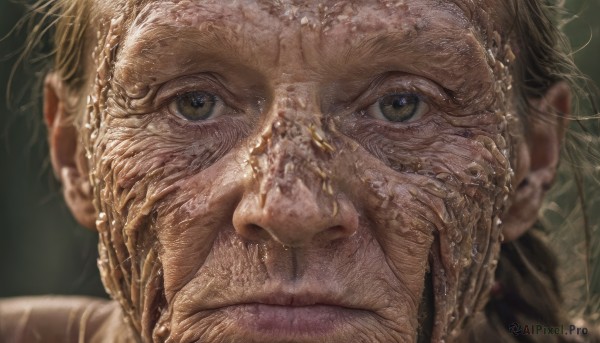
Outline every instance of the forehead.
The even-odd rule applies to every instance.
[[[132,62],[140,59],[139,68],[163,65],[169,58],[177,56],[178,67],[185,66],[188,60],[209,57],[223,65],[250,65],[281,73],[291,64],[295,67],[302,63],[321,64],[308,68],[334,70],[352,60],[365,59],[375,54],[412,56],[415,63],[411,66],[427,76],[427,69],[432,63],[440,66],[440,72],[451,74],[443,68],[450,53],[466,58],[453,58],[455,70],[469,66],[468,55],[484,52],[488,34],[492,33],[490,12],[499,17],[501,2],[487,1],[408,0],[390,1],[266,1],[153,0],[135,4],[130,24],[121,46],[121,67],[132,67]],[[431,55],[426,66],[422,57],[432,50],[445,51],[446,55]],[[162,67],[155,72],[170,72]]]
[[[501,31],[497,22],[506,23],[507,7],[510,1],[476,0],[386,0],[355,1],[271,0],[224,1],[212,0],[122,0],[110,3],[96,2],[98,13],[105,13],[112,17],[125,13],[130,13],[133,27],[146,26],[174,20],[183,25],[197,26],[205,22],[215,23],[233,20],[240,26],[251,24],[260,26],[268,31],[272,31],[282,25],[290,26],[295,21],[313,28],[317,26],[324,32],[332,29],[338,24],[343,23],[350,27],[353,34],[359,34],[367,29],[380,29],[407,28],[411,25],[418,29],[437,22],[441,26],[451,27],[472,25],[476,30],[488,34],[495,30]]]
[[[201,0],[121,0],[120,5],[101,5],[107,13],[120,12],[124,7],[132,9],[137,23],[151,15],[160,13],[165,20],[171,17],[180,19],[184,18],[201,17],[213,19],[226,19],[237,11],[243,13],[246,21],[251,22],[257,19],[271,19],[264,25],[272,25],[274,20],[279,21],[286,21],[298,19],[310,24],[311,19],[316,20],[323,26],[348,19],[364,22],[365,19],[375,19],[372,15],[381,16],[390,20],[388,24],[393,25],[401,22],[411,15],[416,15],[433,18],[445,11],[448,16],[465,21],[476,23],[480,26],[486,26],[505,17],[507,13],[506,8],[510,0],[504,1],[480,0],[403,0],[337,1],[327,0],[323,1],[305,0],[258,0],[236,1]]]

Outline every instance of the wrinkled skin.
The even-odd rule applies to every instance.
[[[434,321],[433,340],[451,337],[469,313],[480,308],[489,285],[500,242],[499,217],[504,209],[510,186],[508,135],[514,121],[505,99],[510,79],[486,51],[488,43],[458,5],[433,1],[407,1],[399,5],[380,3],[318,6],[251,4],[240,6],[194,1],[169,1],[145,6],[125,34],[123,20],[113,20],[95,54],[99,69],[89,105],[88,150],[101,239],[100,265],[105,286],[125,309],[131,324],[145,339],[212,342],[414,342],[419,325],[418,311],[426,287],[425,274],[431,272],[435,312],[424,320]],[[365,111],[382,96],[399,91],[419,93],[428,105],[424,114],[410,122],[390,123]],[[182,92],[203,91],[218,95],[225,103],[219,116],[194,122],[177,115],[169,106]]]
[[[128,325],[145,341],[198,342],[416,342],[420,326],[430,328],[432,341],[452,341],[471,314],[482,308],[493,281],[493,272],[501,240],[500,219],[510,203],[514,181],[512,167],[521,126],[511,107],[511,79],[505,64],[513,53],[489,20],[486,28],[479,25],[487,13],[503,13],[497,2],[472,3],[411,0],[398,2],[299,4],[244,1],[244,7],[226,2],[166,0],[137,7],[133,22],[126,20],[134,9],[126,6],[100,27],[94,55],[94,75],[82,132],[101,241],[99,264],[106,289],[122,305]],[[417,93],[424,103],[422,114],[406,122],[394,123],[373,114],[370,106],[386,95],[400,92]],[[195,91],[209,92],[222,99],[219,115],[206,120],[190,121],[172,111],[179,95]],[[427,297],[433,299],[432,313],[428,313]]]

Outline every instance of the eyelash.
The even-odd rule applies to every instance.
[[[223,100],[219,96],[209,92],[203,91],[191,91],[181,93],[171,98],[171,99],[167,104],[167,110],[173,115],[191,122],[205,122],[217,117],[219,117],[226,111],[227,107]],[[195,110],[199,110],[200,118],[192,118],[195,114]],[[206,105],[211,106],[207,113],[203,114]],[[183,113],[187,110],[191,110],[192,113]],[[202,118],[202,116],[206,116],[208,118]],[[186,104],[185,102],[192,102]]]
[[[429,103],[423,99],[424,97],[420,94],[412,92],[393,91],[379,97],[370,105],[364,110],[364,114],[373,118],[395,124],[406,124],[418,120],[429,111]]]
[[[359,97],[355,103],[358,104],[356,113],[361,117],[376,120],[387,125],[404,126],[420,121],[432,111],[443,106],[447,102],[448,94],[438,85],[418,77],[410,75],[401,75],[403,78],[395,78],[390,83],[390,73],[380,77],[370,84],[366,93]],[[158,104],[157,108],[162,108],[161,112],[165,112],[181,121],[187,121],[194,125],[202,124],[214,120],[214,115],[204,120],[193,121],[173,111],[174,105],[178,100],[187,95],[195,93],[207,93],[218,99],[218,104],[221,108],[217,117],[240,112],[239,106],[230,106],[235,98],[218,80],[210,77],[190,77],[177,82],[178,88],[169,90],[170,96],[160,96],[161,90],[159,89],[156,99]],[[416,118],[411,117],[404,121],[391,121],[384,118],[374,116],[373,111],[379,102],[392,95],[413,96],[418,100]],[[422,106],[427,107],[421,111]],[[383,89],[385,91],[377,91]]]
[[[225,114],[238,112],[239,108],[234,101],[235,97],[223,86],[219,80],[209,75],[210,76],[190,77],[186,77],[172,81],[165,85],[161,86],[157,93],[155,103],[156,109],[161,109],[161,112],[166,112],[184,120],[186,120],[173,113],[169,108],[179,99],[187,95],[195,93],[205,93],[215,97],[224,108],[222,112]],[[175,87],[170,85],[176,84]]]
[[[358,104],[360,104],[358,114],[363,118],[368,118],[390,125],[408,125],[417,122],[426,117],[434,109],[440,106],[437,104],[445,101],[446,95],[435,86],[432,86],[428,83],[421,85],[417,85],[413,82],[408,81],[404,81],[405,86],[395,86],[384,88],[384,91],[371,92],[362,97]],[[424,112],[419,114],[417,118],[411,118],[406,121],[393,122],[382,118],[376,118],[371,112],[378,103],[385,98],[392,95],[413,96],[419,100],[419,105],[426,106]],[[376,89],[381,87],[384,82],[377,82],[371,85]],[[422,84],[426,81],[416,81]],[[425,88],[434,88],[434,90],[429,90]],[[437,96],[435,91],[439,91]],[[438,100],[434,98],[442,97]]]

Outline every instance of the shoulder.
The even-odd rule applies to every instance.
[[[92,343],[117,342],[134,342],[124,321],[120,308],[116,302],[93,298],[81,297],[42,296],[44,297],[28,297],[5,299],[0,299],[0,341],[9,343],[34,342],[88,342]]]

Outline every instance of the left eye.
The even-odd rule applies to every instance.
[[[176,97],[169,105],[170,111],[190,121],[200,121],[209,119],[219,114],[218,111],[222,105],[220,98],[215,95],[205,92],[196,91],[185,93]]]
[[[371,105],[368,109],[370,115],[376,118],[392,122],[405,122],[420,117],[427,109],[427,104],[423,102],[418,95],[407,93],[395,93],[384,96],[378,99],[378,101]]]

